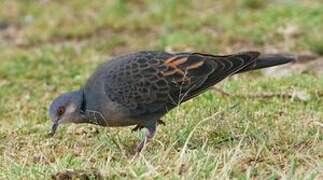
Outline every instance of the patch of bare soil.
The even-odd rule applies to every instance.
[[[70,180],[74,179],[87,180],[91,179],[102,180],[104,179],[102,175],[99,172],[95,171],[89,171],[91,172],[80,170],[67,170],[63,172],[57,172],[57,173],[52,175],[52,179],[55,180]]]

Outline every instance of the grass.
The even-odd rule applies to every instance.
[[[201,2],[180,0],[100,1],[73,0],[67,1],[36,1],[0,0],[0,175],[0,179],[49,179],[53,175],[67,170],[84,173],[92,179],[99,175],[111,179],[232,179],[323,179],[323,137],[322,133],[323,101],[320,95],[323,89],[323,78],[312,74],[295,74],[280,78],[263,77],[258,72],[235,76],[228,81],[223,82],[218,86],[233,95],[229,97],[210,91],[170,112],[164,119],[166,126],[160,126],[154,140],[139,157],[134,158],[132,149],[143,133],[131,133],[129,128],[102,128],[89,125],[67,125],[62,127],[54,138],[47,138],[50,127],[50,122],[47,116],[47,108],[54,97],[63,92],[79,88],[91,74],[98,65],[110,57],[137,50],[152,49],[174,51],[193,51],[216,53],[227,53],[249,49],[256,49],[264,51],[274,49],[291,52],[310,52],[322,54],[323,6],[320,0],[306,1],[283,1],[279,3],[258,0],[220,1],[205,0]],[[277,93],[303,91],[311,95],[310,99],[304,101],[280,97],[251,99],[242,97],[252,93]]]

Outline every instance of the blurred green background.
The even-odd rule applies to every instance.
[[[294,179],[323,179],[323,137],[322,132],[323,120],[323,58],[323,2],[319,0],[275,0],[271,1],[259,0],[162,0],[100,0],[96,1],[80,0],[0,0],[0,179],[47,179],[53,177],[60,178],[66,176],[95,178],[96,177],[132,179],[222,179],[226,178],[247,179],[277,179],[281,178]],[[304,61],[286,67],[277,71],[255,72],[236,76],[222,83],[218,87],[231,94],[229,98],[217,92],[210,91],[174,110],[164,118],[167,125],[159,128],[156,138],[139,157],[133,159],[132,148],[142,134],[132,133],[126,128],[101,128],[89,125],[67,125],[60,129],[58,135],[50,139],[45,135],[49,130],[50,124],[47,114],[48,105],[54,97],[63,92],[79,88],[86,80],[98,65],[111,57],[140,50],[192,51],[224,54],[246,50],[258,50],[262,52],[288,52],[296,54]],[[263,94],[272,94],[271,98],[261,98]],[[211,119],[200,125],[196,125],[205,118]],[[256,93],[260,98],[249,96]]]

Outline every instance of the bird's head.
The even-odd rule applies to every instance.
[[[59,124],[66,123],[80,123],[84,121],[86,119],[84,113],[82,109],[83,104],[83,92],[81,91],[74,91],[72,92],[66,93],[59,96],[54,100],[50,106],[49,110],[49,114],[50,118],[51,119],[53,124],[52,126],[51,135],[54,135]]]

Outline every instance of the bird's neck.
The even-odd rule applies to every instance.
[[[76,119],[75,117],[74,123],[87,123],[99,125],[103,126],[107,126],[108,125],[107,122],[104,117],[101,113],[97,111],[93,111],[87,108],[87,103],[83,88],[78,91],[75,91],[75,96],[76,94],[78,98],[76,98],[77,100],[77,106],[78,108],[77,115],[75,115]]]
[[[89,119],[87,115],[86,114],[86,101],[83,88],[82,90],[81,88],[80,90],[76,91],[73,92],[74,97],[75,95],[77,109],[74,116],[73,123],[88,123],[89,121]]]

